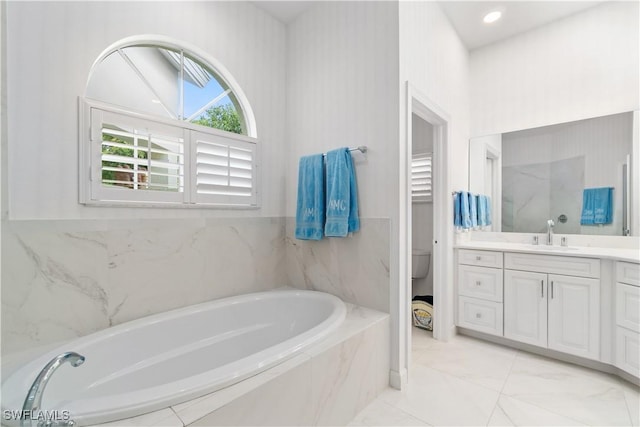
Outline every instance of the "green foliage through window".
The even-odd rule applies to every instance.
[[[214,106],[206,110],[198,119],[192,120],[192,123],[223,130],[239,134],[243,134],[240,118],[234,106],[230,104],[226,104],[224,105]]]

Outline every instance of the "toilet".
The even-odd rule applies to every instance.
[[[429,295],[415,295],[412,299],[412,314],[413,326],[430,331],[433,329],[433,296]],[[415,284],[415,279],[422,279],[428,276],[430,265],[431,252],[427,250],[415,249],[412,250],[412,284]],[[415,287],[412,286],[414,291],[415,293]]]
[[[430,251],[419,249],[412,249],[412,279],[418,279],[427,277],[429,272],[430,264],[430,259],[431,255]]]

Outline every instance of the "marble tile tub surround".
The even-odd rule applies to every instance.
[[[295,218],[287,218],[285,245],[287,261],[288,284],[295,287],[326,292],[340,297],[343,301],[385,312],[390,312],[389,301],[390,223],[388,219],[379,219],[367,218],[361,219],[361,230],[346,238],[325,238],[320,241],[308,241],[294,239]]]
[[[77,337],[140,317],[227,296],[272,289],[287,284],[284,243],[285,218],[212,218],[208,219],[159,220],[4,221],[2,226],[2,355]]]
[[[239,383],[218,391],[169,408],[129,419],[100,425],[100,427],[141,426],[253,426],[257,425],[276,426],[345,425],[363,408],[376,398],[379,393],[387,387],[389,364],[389,315],[347,303],[347,316],[342,325],[325,340],[281,364]]]

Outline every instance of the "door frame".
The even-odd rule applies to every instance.
[[[434,301],[434,310],[433,335],[435,339],[446,341],[455,334],[453,294],[453,223],[451,219],[453,214],[453,206],[450,185],[450,135],[451,119],[448,113],[407,81],[406,86],[406,95],[405,140],[401,142],[401,155],[404,159],[403,177],[400,191],[404,202],[403,211],[400,220],[400,252],[405,254],[400,270],[400,323],[402,331],[401,347],[404,343],[404,363],[408,373],[411,361],[411,333],[412,329],[411,314],[412,213],[411,190],[412,132],[412,115],[414,114],[433,126],[434,131],[433,162],[433,243],[432,258]]]

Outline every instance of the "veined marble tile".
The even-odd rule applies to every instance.
[[[339,326],[337,330],[332,333],[320,342],[304,352],[312,357],[322,353],[326,350],[369,328],[375,323],[384,322],[385,326],[380,327],[389,329],[389,314],[347,303],[346,302],[347,310],[346,317],[343,323]]]
[[[502,393],[509,396],[590,425],[630,425],[631,421],[625,398],[624,391],[618,379],[610,375],[578,366],[568,364],[525,353],[518,353]]]
[[[389,219],[361,219],[361,230],[346,238],[325,238],[320,241],[308,241],[294,239],[295,218],[287,218],[286,237],[287,268],[289,284],[297,288],[324,291],[340,297],[343,301],[389,313]]]
[[[3,353],[5,354],[79,336],[107,327],[109,323],[109,299],[106,281],[107,277],[107,249],[103,232],[71,232],[43,231],[31,232],[25,229],[17,233],[5,221],[2,237],[2,323]]]
[[[381,394],[381,399],[387,403],[433,425],[474,425],[486,425],[493,411],[499,396],[497,392],[434,369],[419,365],[412,365],[409,374],[409,381],[405,391],[387,390]]]
[[[79,221],[75,232],[73,221],[3,221],[2,285],[2,319],[3,355],[88,334],[106,327],[152,314],[228,296],[272,289],[287,283],[284,235],[286,220],[282,218],[231,218],[209,219],[193,219],[111,220]]]
[[[627,406],[630,415],[632,426],[640,426],[640,387],[633,384],[629,383],[622,379],[619,379],[620,384],[624,394]]]
[[[586,425],[574,420],[533,405],[529,404],[507,396],[501,396],[489,421],[488,426],[582,426]]]
[[[312,396],[309,384],[311,380],[311,365],[307,363],[302,363],[287,370],[279,375],[271,376],[269,381],[219,408],[213,412],[188,425],[197,426],[295,426],[310,425],[313,405],[311,400]],[[192,418],[194,413],[193,407],[184,411],[178,412],[183,420]]]
[[[383,390],[388,386],[389,360],[389,330],[388,321],[380,322],[370,328],[352,337],[346,341],[313,357],[312,362],[312,398],[315,405],[312,421],[313,425],[344,425],[354,418],[357,413],[366,406]]]
[[[143,427],[147,426],[170,427],[185,427],[179,417],[169,408],[168,408],[131,418],[100,424],[93,425],[90,427]]]
[[[378,399],[377,399],[360,412],[348,426],[428,426],[429,424],[401,410]]]
[[[426,366],[455,376],[471,382],[491,389],[500,392],[506,380],[516,356],[517,350],[462,336],[456,336],[447,342],[438,341],[432,338],[429,346],[414,347],[412,352],[413,364]],[[414,337],[419,334],[414,333]]]
[[[304,354],[300,354],[270,369],[231,386],[190,401],[173,406],[172,408],[186,426],[211,415],[211,420],[217,419],[212,412],[222,409],[226,405],[230,405],[228,409],[223,412],[224,417],[238,417],[242,415],[235,412],[238,406],[242,409],[242,404],[233,402],[243,402],[244,396],[249,394],[249,401],[256,399],[252,393],[257,390],[267,390],[271,381],[283,388],[281,377],[286,377],[290,371],[295,371],[292,377],[293,383],[304,378],[304,385],[308,386],[311,380],[310,357]],[[311,409],[306,406],[307,413],[311,414]],[[271,393],[277,395],[282,391],[276,391]],[[295,390],[296,388],[289,388]]]

